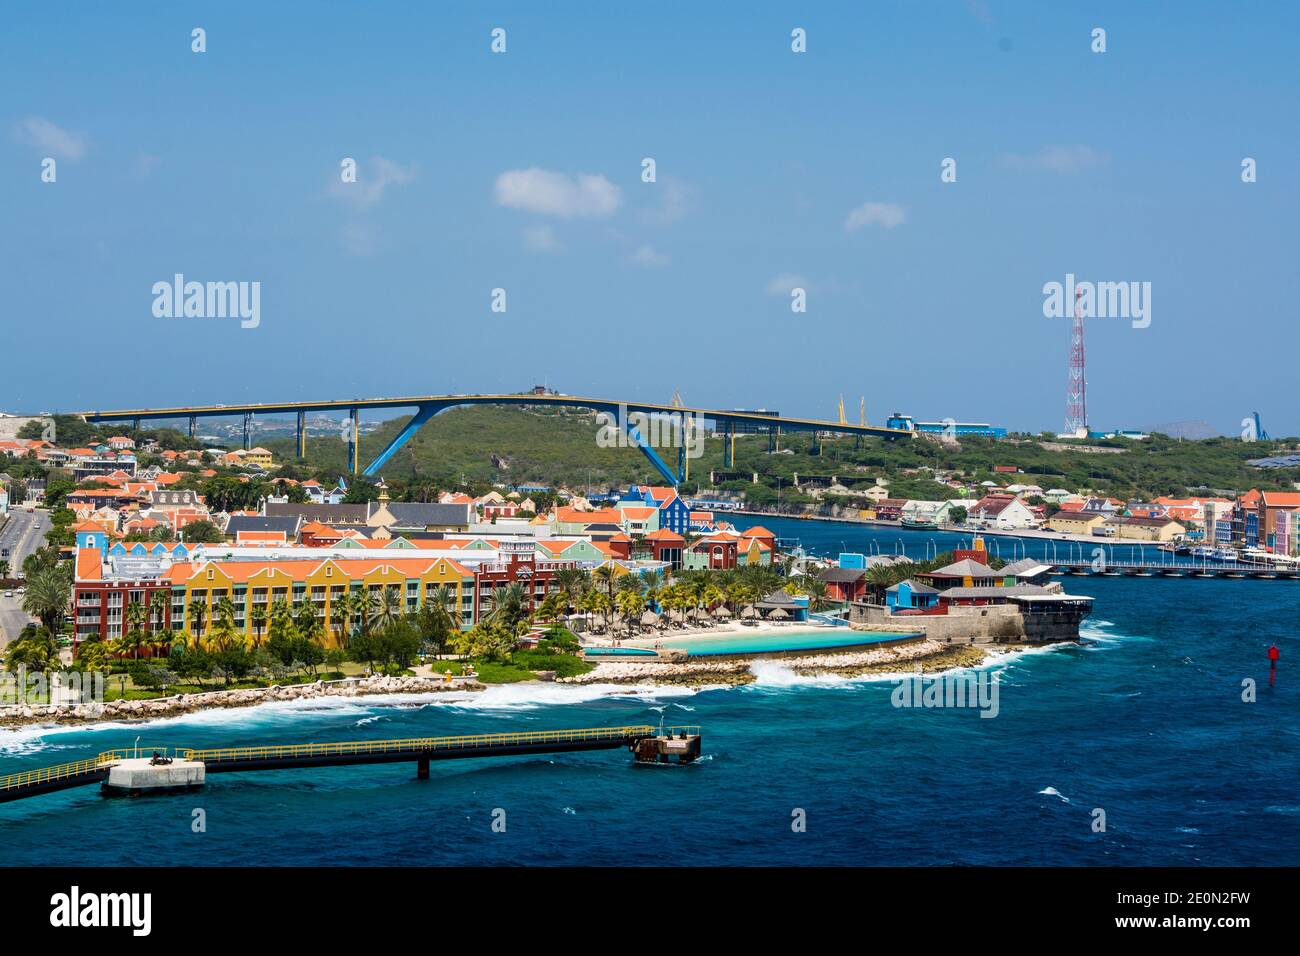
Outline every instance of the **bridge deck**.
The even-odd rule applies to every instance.
[[[106,779],[115,759],[105,759],[105,753],[93,758],[0,776],[0,804],[25,797],[91,784]]]
[[[560,407],[580,407],[602,410],[625,409],[632,411],[699,415],[709,420],[797,430],[813,429],[850,434],[874,435],[886,437],[912,437],[912,432],[879,426],[801,418],[776,417],[754,412],[595,398],[586,396],[493,393],[481,394],[438,395],[273,403],[242,403],[222,405],[102,410],[92,410],[76,413],[92,423],[230,416],[246,414],[260,415],[296,412],[343,412],[355,409],[384,409],[431,406],[440,408],[479,404],[519,404]]]
[[[623,727],[403,739],[183,750],[178,754],[186,759],[202,761],[208,773],[321,766],[331,766],[561,752],[620,748],[656,734],[656,729],[648,724]]]
[[[206,773],[232,772],[418,761],[423,769],[430,760],[584,751],[629,747],[660,734],[699,733],[698,727],[675,727],[659,730],[649,724],[617,727],[398,739],[194,749],[176,748],[176,758],[202,762]],[[145,746],[122,750],[109,750],[89,759],[0,776],[0,803],[104,781],[118,762],[155,752],[168,753],[168,748]]]
[[[1095,566],[1092,560],[1054,560],[1044,559],[1043,563],[1051,567],[1051,574],[1079,574],[1087,576],[1144,575],[1174,577],[1233,577],[1286,580],[1300,580],[1300,569],[1285,568],[1268,565],[1237,563],[1197,563],[1175,564],[1154,562],[1108,561],[1101,567]]]

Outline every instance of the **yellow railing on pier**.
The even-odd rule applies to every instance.
[[[319,756],[345,756],[396,753],[417,753],[434,751],[515,746],[519,745],[592,741],[619,741],[636,737],[652,736],[659,731],[648,724],[622,727],[453,736],[388,740],[378,740],[179,750],[178,757],[207,763]],[[683,728],[671,728],[678,733]]]
[[[37,785],[77,777],[109,768],[118,758],[103,754],[92,758],[63,764],[10,774],[0,777],[0,791]]]

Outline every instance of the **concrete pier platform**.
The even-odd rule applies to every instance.
[[[205,767],[202,762],[177,759],[168,764],[151,765],[150,758],[128,758],[120,761],[111,768],[103,786],[107,790],[128,793],[158,792],[199,787],[205,783]]]

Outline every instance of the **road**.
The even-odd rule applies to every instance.
[[[38,510],[31,514],[21,510],[11,510],[3,527],[0,531],[0,555],[7,549],[11,577],[20,570],[24,559],[43,544],[50,522],[47,511]],[[4,596],[4,592],[0,590],[0,648],[17,638],[24,626],[33,619],[21,609],[21,598],[16,592],[12,598]]]

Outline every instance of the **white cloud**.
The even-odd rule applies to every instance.
[[[879,225],[887,229],[896,227],[905,221],[905,213],[903,207],[891,203],[869,202],[851,210],[844,224],[845,231],[852,232],[869,225]]]
[[[563,251],[563,246],[557,238],[552,227],[548,225],[542,225],[525,229],[523,234],[526,247],[532,252],[550,253]]]
[[[643,244],[629,257],[629,261],[635,264],[651,268],[664,266],[669,263],[669,257],[659,253],[651,246],[647,244]]]
[[[373,206],[380,202],[389,187],[406,185],[414,179],[416,168],[414,163],[405,168],[393,161],[376,155],[366,164],[358,164],[356,182],[343,182],[335,172],[331,187],[331,194],[362,208]]]
[[[789,296],[794,288],[808,289],[808,282],[804,276],[792,273],[782,273],[771,280],[766,287],[766,294],[774,296]]]
[[[671,178],[666,178],[654,185],[645,187],[657,190],[659,202],[657,206],[645,214],[644,219],[654,225],[667,226],[685,217],[692,204],[693,190],[678,180]]]
[[[611,215],[621,204],[620,189],[603,176],[583,173],[573,176],[532,167],[527,169],[511,170],[501,173],[495,181],[495,199],[500,206],[563,218],[602,217]]]
[[[78,160],[84,155],[85,147],[84,138],[80,135],[64,129],[41,117],[29,117],[13,125],[13,135],[18,141],[37,148],[46,155],[59,159]]]
[[[1087,168],[1105,164],[1108,160],[1107,156],[1085,145],[1049,145],[1032,154],[1004,154],[1001,158],[1003,165],[1018,169],[1034,169],[1065,173],[1077,172]]]

